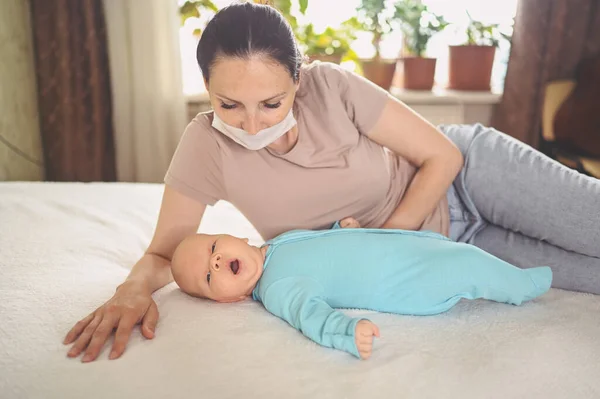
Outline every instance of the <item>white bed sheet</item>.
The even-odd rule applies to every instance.
[[[226,398],[600,398],[600,297],[557,290],[521,307],[481,301],[463,302],[443,315],[431,317],[409,317],[351,310],[351,314],[368,314],[381,328],[381,338],[376,341],[373,358],[362,362],[345,353],[318,346],[250,300],[241,304],[213,304],[186,296],[173,283],[154,294],[161,315],[154,340],[145,340],[136,328],[123,358],[112,361],[106,360],[110,346],[106,346],[97,361],[87,364],[66,357],[67,348],[60,343],[70,326],[110,297],[150,241],[162,193],[161,184],[0,183],[0,398],[156,398],[179,397]],[[200,230],[207,232],[223,232],[249,237],[255,245],[262,241],[249,223],[229,204],[223,202],[209,209]]]

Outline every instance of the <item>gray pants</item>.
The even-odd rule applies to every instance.
[[[473,125],[447,125],[439,127],[461,150],[465,158],[465,165],[448,191],[451,227],[449,237],[456,241],[471,243],[502,259],[519,267],[549,266],[554,271],[553,287],[562,289],[600,294],[600,180],[583,175],[555,161],[525,144],[499,131],[477,124]]]

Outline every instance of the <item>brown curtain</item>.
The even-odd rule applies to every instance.
[[[494,115],[492,125],[496,128],[534,147],[538,147],[540,134],[542,104],[545,84],[551,80],[575,77],[577,67],[581,60],[599,53],[600,49],[600,0],[520,0],[516,16],[510,57],[507,68],[503,98]]]
[[[116,177],[107,42],[102,0],[30,0],[33,32],[41,132],[45,162],[46,180],[55,181],[114,181]]]

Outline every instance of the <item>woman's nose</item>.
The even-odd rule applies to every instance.
[[[242,128],[249,134],[254,135],[258,133],[259,129],[259,123],[256,116],[254,115],[247,115],[243,123],[243,124]]]

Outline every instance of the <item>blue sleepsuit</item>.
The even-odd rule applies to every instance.
[[[359,357],[354,338],[356,323],[362,318],[353,318],[336,309],[353,308],[408,315],[432,315],[447,311],[462,299],[486,299],[516,305],[540,296],[550,288],[552,277],[551,268],[544,266],[527,269],[520,269],[470,244],[456,242],[434,232],[381,229],[340,229],[337,222],[333,229],[320,231],[296,230],[285,233],[264,243],[269,246],[266,255],[263,274],[253,292],[253,299],[261,302],[268,311],[286,321],[309,338],[326,347],[342,350]]]

